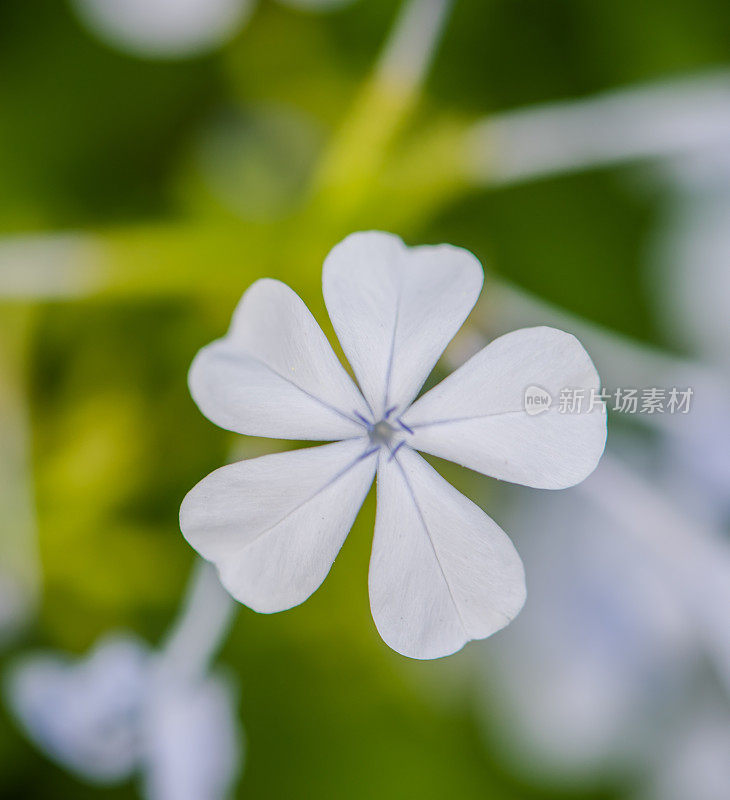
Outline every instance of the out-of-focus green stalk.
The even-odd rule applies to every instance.
[[[166,225],[149,225],[86,233],[65,234],[61,237],[0,241],[0,302],[7,303],[54,299],[78,299],[94,296],[130,297],[165,294],[200,295],[234,292],[240,294],[241,288],[257,278],[272,273],[291,280],[304,290],[314,283],[311,272],[302,261],[306,253],[278,228],[240,224],[205,225],[183,223]]]
[[[389,157],[385,166],[374,179],[370,198],[364,212],[370,220],[382,220],[391,229],[406,233],[418,227],[451,202],[474,188],[469,167],[465,162],[462,144],[466,123],[451,117],[434,121],[422,134],[407,137]]]
[[[417,103],[423,82],[442,34],[451,6],[451,0],[409,0],[404,5],[371,76],[366,82],[340,130],[327,149],[315,174],[311,201],[316,212],[326,209],[326,217],[345,220],[353,216],[372,190],[373,180],[385,163],[390,149]]]

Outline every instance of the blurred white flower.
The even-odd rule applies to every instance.
[[[656,233],[653,251],[652,291],[658,301],[658,311],[670,337],[705,361],[715,365],[730,375],[730,316],[728,309],[730,294],[730,135],[723,146],[705,150],[691,159],[673,162],[668,169],[677,192]]]
[[[148,686],[149,652],[141,643],[132,638],[111,636],[98,643],[86,659],[77,662],[52,654],[25,656],[11,669],[6,686],[9,705],[31,739],[49,756],[82,777],[104,783],[126,780],[135,768],[141,756],[140,718]]]
[[[145,795],[149,800],[221,800],[228,797],[230,788],[241,767],[241,735],[234,711],[235,695],[229,682],[219,675],[210,676],[202,680],[183,680],[160,669],[155,675],[145,727],[145,747],[143,752]]]
[[[80,18],[89,29],[101,39],[116,48],[137,56],[160,58],[177,58],[195,55],[213,49],[233,36],[253,9],[253,0],[72,0]]]
[[[717,698],[713,698],[712,706],[708,706],[689,716],[681,730],[669,747],[649,787],[639,795],[642,800],[726,800],[730,795],[730,713],[717,704]]]
[[[136,639],[114,633],[101,640],[86,658],[75,662],[55,654],[25,656],[12,666],[5,684],[8,705],[28,735],[46,755],[85,780],[102,784],[118,783],[141,771],[147,799],[151,800],[224,800],[239,768],[240,735],[234,711],[235,697],[228,683],[219,676],[202,678],[171,672],[155,652]]]
[[[304,602],[324,580],[378,471],[378,507],[369,579],[371,607],[380,636],[396,651],[414,658],[436,658],[457,651],[469,640],[487,637],[511,621],[524,603],[523,564],[507,536],[494,521],[439,476],[416,451],[421,450],[504,480],[542,488],[562,488],[582,481],[595,467],[606,443],[605,409],[599,404],[592,413],[560,414],[555,406],[535,417],[524,412],[524,389],[536,383],[556,397],[562,387],[599,388],[599,378],[587,353],[573,336],[549,327],[518,330],[491,343],[445,380],[413,402],[445,347],[465,320],[480,293],[484,273],[471,253],[446,245],[408,249],[396,235],[372,232],[351,235],[332,250],[323,267],[323,294],[330,318],[363,392],[358,391],[302,300],[284,284],[273,280],[259,280],[243,295],[227,336],[203,349],[194,360],[189,377],[191,393],[202,412],[216,424],[239,433],[276,438],[337,441],[333,444],[256,458],[220,468],[199,483],[184,499],[180,517],[182,533],[202,556],[217,565],[222,584],[241,602],[260,612],[277,612]]]
[[[231,38],[245,22],[255,7],[255,0],[72,0],[79,17],[89,30],[106,43],[122,51],[144,58],[182,58],[194,56],[214,49]],[[331,9],[348,3],[353,0],[279,0],[287,5],[308,9]]]
[[[465,142],[466,168],[475,180],[488,185],[511,184],[557,174],[649,159],[686,159],[715,148],[727,150],[730,139],[730,76],[726,69],[673,80],[637,85],[584,98],[524,107],[488,117],[474,124],[468,131]]]
[[[659,749],[658,731],[676,707],[676,696],[684,687],[697,650],[683,605],[655,563],[623,527],[623,521],[579,489],[574,492],[541,497],[538,503],[524,492],[512,492],[507,516],[530,577],[530,603],[520,617],[483,656],[488,703],[484,718],[495,746],[504,748],[511,758],[523,765],[527,754],[531,772],[563,781],[585,780],[644,765]],[[610,499],[608,505],[622,503],[621,495],[601,466],[586,481]]]

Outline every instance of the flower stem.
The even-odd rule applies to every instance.
[[[194,566],[180,615],[169,631],[161,649],[160,662],[162,666],[179,676],[191,679],[205,675],[211,662],[228,634],[236,609],[236,603],[221,585],[214,567],[199,559]]]

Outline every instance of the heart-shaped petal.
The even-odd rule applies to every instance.
[[[148,687],[149,655],[144,645],[129,637],[111,635],[100,642],[87,658],[75,662],[54,653],[25,657],[11,668],[6,687],[9,706],[29,737],[51,758],[85,779],[101,783],[111,783],[127,779],[139,762],[140,750],[139,722]]]

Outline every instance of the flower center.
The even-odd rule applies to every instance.
[[[405,442],[408,434],[413,434],[413,430],[397,416],[393,414],[397,408],[393,406],[385,412],[384,416],[378,422],[372,422],[357,411],[353,412],[366,429],[370,448],[365,455],[370,455],[383,447],[391,453],[391,459]]]
[[[371,444],[375,446],[390,446],[398,429],[396,428],[385,419],[382,419],[370,427],[368,433]]]

